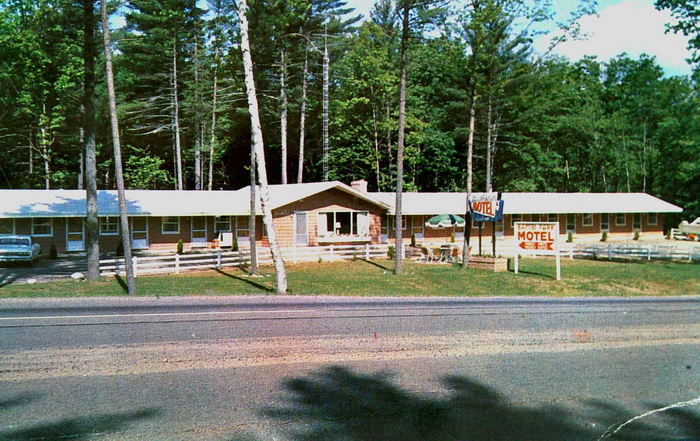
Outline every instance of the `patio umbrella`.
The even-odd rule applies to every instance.
[[[457,215],[447,214],[443,214],[439,215],[435,215],[426,221],[425,226],[432,228],[447,228],[455,226],[460,227],[464,227],[466,222],[463,218]]]

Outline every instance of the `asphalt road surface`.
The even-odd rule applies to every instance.
[[[262,296],[227,298],[0,300],[0,440],[368,440],[412,441],[445,440],[643,440],[700,440],[700,297],[658,299],[378,299]],[[651,411],[616,430],[620,424]]]

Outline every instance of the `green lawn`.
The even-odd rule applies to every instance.
[[[393,260],[331,262],[287,265],[290,294],[303,295],[414,296],[510,296],[514,295],[537,296],[605,296],[700,295],[700,265],[665,262],[625,263],[562,259],[562,282],[554,279],[555,269],[553,259],[522,259],[520,274],[491,272],[473,269],[462,270],[459,266],[422,264],[405,262],[404,274],[396,277],[393,273]],[[240,269],[228,269],[223,272],[205,271],[163,276],[142,276],[137,279],[137,292],[141,296],[228,295],[257,294],[274,294],[274,275],[270,266],[261,270],[262,277],[250,278]],[[110,278],[96,283],[68,281],[23,285],[10,284],[0,289],[0,298],[15,297],[54,297],[109,296],[124,295],[124,290],[117,279]]]

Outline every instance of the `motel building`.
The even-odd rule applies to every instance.
[[[270,205],[280,246],[284,248],[313,246],[380,244],[395,242],[395,193],[368,192],[366,181],[356,181],[349,185],[336,181],[327,182],[279,185],[270,186]],[[177,242],[182,239],[186,250],[249,246],[250,188],[232,191],[126,190],[132,249],[139,251],[175,251]],[[504,217],[502,222],[482,224],[482,232],[486,251],[493,227],[499,243],[512,239],[514,222],[523,221],[559,222],[562,241],[571,233],[575,242],[600,240],[602,233],[607,231],[609,240],[632,240],[636,231],[643,240],[663,238],[664,213],[680,213],[681,208],[645,193],[503,193]],[[85,249],[86,194],[84,190],[9,190],[0,190],[0,234],[31,235],[46,254],[53,245],[59,253],[82,253]],[[416,193],[403,193],[402,214],[402,235],[407,245],[414,237],[417,244],[444,243],[451,240],[460,241],[464,236],[464,228],[455,227],[434,229],[424,226],[427,219],[438,214],[455,214],[463,216],[466,210],[466,194],[462,192],[444,193]],[[114,253],[120,241],[117,191],[99,190],[98,195],[100,250],[104,253]],[[255,237],[257,246],[266,247],[268,243],[258,202]],[[477,240],[478,224],[471,224],[471,236]]]

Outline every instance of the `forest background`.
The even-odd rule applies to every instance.
[[[474,110],[474,190],[529,191],[647,192],[684,207],[683,219],[700,215],[700,73],[698,68],[698,12],[694,1],[657,0],[657,7],[671,9],[679,20],[675,30],[689,35],[696,69],[691,76],[667,76],[653,57],[620,55],[605,63],[589,57],[576,62],[533,50],[533,40],[553,18],[550,2],[533,0],[416,1],[408,51],[404,189],[408,191],[457,191],[466,189],[465,169],[472,103]],[[401,23],[397,11],[404,1],[379,0],[365,22],[339,0],[252,0],[249,5],[251,44],[271,183],[367,179],[371,190],[394,191],[396,182]],[[135,0],[112,4],[112,13],[122,16],[126,24],[112,35],[126,184],[129,189],[236,189],[250,183],[250,121],[244,88],[235,2],[225,0]],[[84,6],[93,0],[3,0],[0,4],[0,188],[84,188],[83,92]],[[98,68],[96,111],[98,188],[115,188],[107,98],[102,69]],[[577,38],[577,18],[594,10],[594,3],[583,1],[570,21],[560,24],[562,38]]]

